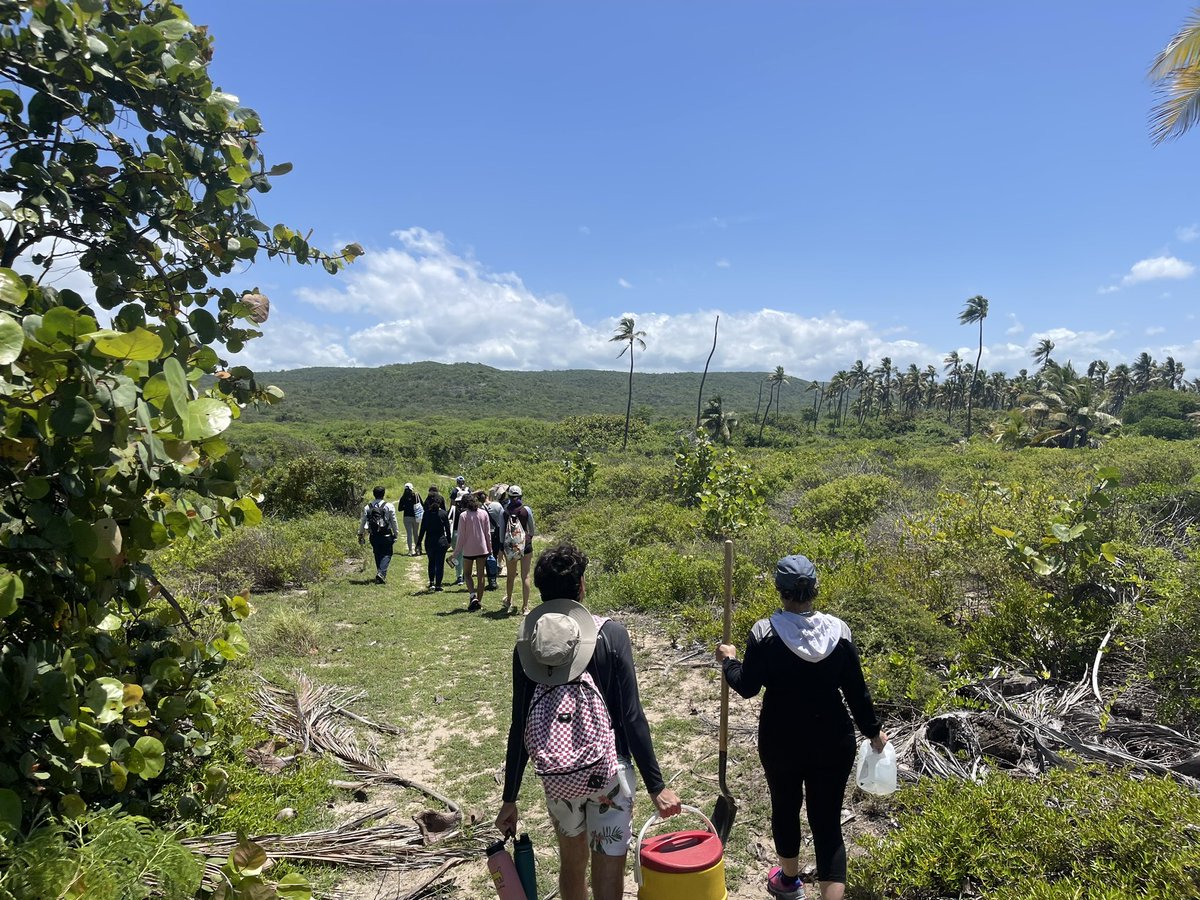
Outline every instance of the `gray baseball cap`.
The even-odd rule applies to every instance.
[[[805,556],[797,554],[784,557],[777,562],[774,579],[777,589],[782,591],[791,590],[800,583],[806,581],[816,583],[818,579],[814,564]]]

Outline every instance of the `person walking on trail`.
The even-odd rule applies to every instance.
[[[680,812],[680,798],[665,784],[652,745],[649,727],[641,705],[629,634],[619,622],[594,616],[584,607],[586,555],[568,542],[543,551],[533,577],[543,602],[522,622],[513,656],[512,716],[507,745],[502,805],[495,823],[501,834],[516,834],[519,818],[518,797],[527,762],[532,757],[546,790],[548,810],[556,831],[560,853],[559,890],[561,900],[586,900],[589,857],[594,900],[620,900],[623,893],[626,856],[632,841],[634,779],[632,757],[661,818]],[[603,767],[589,767],[573,782],[579,768],[567,764],[559,775],[539,767],[548,757],[561,752],[562,742],[552,739],[554,724],[565,722],[561,711],[577,700],[576,718],[594,715],[599,726],[584,731],[604,741]]]
[[[488,582],[485,590],[494,590],[498,588],[497,579],[502,569],[504,561],[504,555],[502,548],[504,507],[502,502],[507,496],[508,484],[497,484],[492,487],[483,508],[487,511],[491,522],[493,557],[496,562],[495,568],[488,572]]]
[[[401,497],[398,503],[399,512],[403,521],[407,544],[407,555],[420,555],[420,545],[416,538],[419,532],[420,521],[416,513],[416,509],[423,506],[411,483],[406,483]]]
[[[418,546],[423,548],[427,558],[428,582],[427,591],[441,591],[447,550],[450,543],[450,527],[444,501],[436,486],[432,486],[424,502],[425,511],[422,518],[417,540]]]
[[[363,544],[368,536],[373,550],[376,568],[375,584],[385,583],[399,529],[395,510],[391,504],[385,502],[385,487],[378,486],[373,489],[374,499],[364,507],[360,522],[359,543]]]
[[[805,556],[791,555],[778,561],[774,577],[783,609],[755,623],[748,636],[743,660],[738,662],[735,646],[722,643],[716,647],[716,658],[730,687],[746,699],[766,688],[759,719],[758,747],[770,795],[772,833],[780,864],[768,872],[767,892],[782,900],[800,900],[805,894],[799,875],[800,807],[805,800],[822,900],[842,900],[846,877],[846,850],[841,829],[842,802],[857,750],[852,720],[878,753],[888,741],[874,710],[850,630],[841,619],[812,609],[819,590],[815,566]]]
[[[461,509],[457,519],[457,552],[465,561],[466,584],[469,592],[468,611],[476,611],[482,608],[481,598],[485,582],[485,560],[493,551],[491,535],[491,521],[487,511],[481,508],[477,494],[467,493],[460,497]]]
[[[464,569],[463,554],[459,542],[459,519],[464,507],[465,492],[460,492],[452,502],[449,511],[449,516],[451,532],[451,538],[452,558],[455,571],[455,578],[454,585],[464,585]]]
[[[529,613],[530,585],[530,574],[535,526],[532,510],[525,504],[521,487],[514,484],[508,488],[507,499],[502,522],[502,544],[506,570],[506,594],[503,609],[511,609],[514,583],[519,570],[521,578],[522,598],[521,615]]]
[[[464,475],[459,475],[456,478],[454,487],[450,489],[449,498],[450,505],[454,506],[462,494],[471,491],[466,484],[466,480]]]

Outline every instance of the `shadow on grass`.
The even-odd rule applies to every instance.
[[[375,583],[374,577],[362,579],[348,579],[348,583],[352,585],[370,585]]]

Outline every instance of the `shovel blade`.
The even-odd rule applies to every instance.
[[[736,800],[729,794],[720,794],[717,799],[711,819],[714,829],[723,845],[727,844],[737,810]]]

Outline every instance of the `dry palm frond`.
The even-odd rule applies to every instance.
[[[259,708],[258,716],[269,729],[300,745],[306,750],[314,750],[330,754],[350,773],[367,783],[388,783],[416,790],[445,805],[456,814],[460,812],[459,806],[440,792],[388,770],[375,748],[363,748],[351,728],[333,722],[334,715],[345,714],[348,704],[362,698],[365,694],[344,688],[316,685],[303,673],[297,673],[297,688],[293,691],[284,691],[264,681],[254,695]]]

